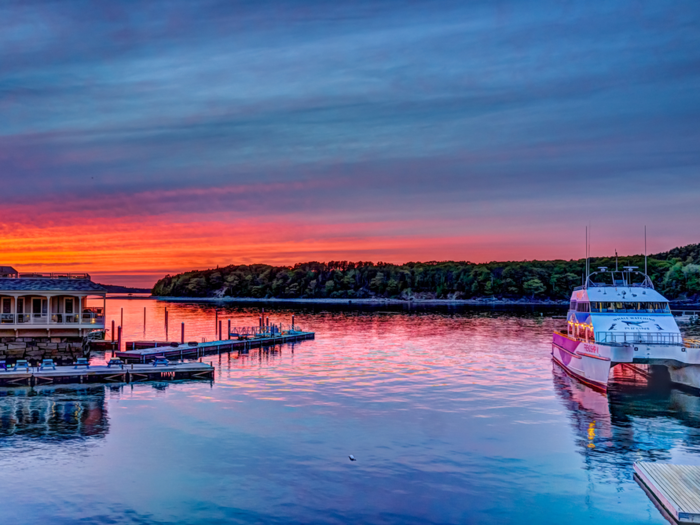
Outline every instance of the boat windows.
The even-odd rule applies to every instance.
[[[590,310],[590,304],[587,302],[578,302],[576,305],[576,311],[581,312],[589,312]]]
[[[593,302],[591,305],[591,311],[597,313],[670,313],[670,309],[668,303],[636,302]]]

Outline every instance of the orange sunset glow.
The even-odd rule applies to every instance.
[[[451,15],[444,34],[422,26],[423,12],[390,37],[384,24],[364,28],[363,16],[342,18],[340,33],[321,23],[318,34],[300,28],[317,20],[294,7],[267,26],[252,7],[241,7],[232,20],[251,20],[233,29],[226,25],[212,31],[178,25],[197,16],[176,15],[178,30],[138,22],[98,12],[99,23],[58,31],[66,20],[47,7],[6,16],[0,40],[5,80],[0,101],[0,263],[26,271],[87,271],[102,283],[150,286],[164,274],[233,264],[266,263],[279,265],[332,260],[391,262],[450,260],[474,262],[581,258],[584,254],[584,228],[590,225],[592,255],[637,254],[643,251],[643,226],[648,226],[650,253],[696,242],[700,187],[697,128],[689,123],[699,99],[682,81],[692,72],[694,46],[656,56],[645,47],[638,63],[628,60],[626,46],[603,51],[581,34],[555,53],[541,40],[518,28],[514,49],[491,37],[499,31],[453,27]],[[643,42],[667,42],[666,37],[650,31]],[[22,20],[42,20],[43,33]],[[522,60],[521,48],[543,61]],[[79,37],[88,27],[94,43]],[[144,39],[130,42],[126,35],[141,34]]]

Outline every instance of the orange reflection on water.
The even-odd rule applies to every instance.
[[[477,388],[485,398],[492,398],[494,408],[508,404],[509,395],[523,395],[522,384],[527,383],[526,395],[536,400],[551,377],[546,365],[553,321],[529,316],[462,311],[440,313],[416,310],[406,312],[353,310],[340,311],[318,306],[293,309],[271,305],[264,308],[272,323],[289,324],[294,313],[296,325],[316,333],[315,340],[283,345],[260,351],[254,349],[248,354],[230,354],[208,356],[203,358],[217,366],[217,386],[241,389],[257,397],[280,397],[290,404],[306,403],[305,393],[332,392],[336,395],[358,396],[405,404],[409,398],[417,407],[432,404],[432,409],[452,411],[451,402],[435,405],[437,399],[458,399],[461,393]],[[258,322],[260,307],[204,303],[186,303],[114,298],[107,301],[107,326],[120,325],[123,314],[123,340],[166,340],[164,309],[168,309],[169,328],[166,339],[179,341],[181,323],[185,323],[186,341],[215,340],[217,312],[225,331],[230,319],[232,326],[255,326]],[[430,388],[431,394],[413,398],[424,387]],[[489,386],[499,385],[498,393],[489,391]],[[314,403],[333,402],[316,398]]]

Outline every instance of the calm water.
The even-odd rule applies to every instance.
[[[667,523],[632,478],[632,462],[647,459],[700,463],[700,397],[621,369],[607,397],[570,380],[550,362],[551,331],[560,323],[540,314],[466,311],[334,311],[318,308],[295,310],[297,323],[318,333],[315,340],[242,356],[225,354],[205,358],[217,365],[216,382],[171,382],[128,385],[0,390],[1,523],[353,523]],[[147,308],[147,338],[164,338],[163,309],[169,307],[172,335],[179,336],[179,322],[186,322],[187,339],[214,338],[214,310],[210,305],[108,300],[108,315],[119,319],[123,307],[126,339],[143,337],[143,308]],[[257,308],[226,308],[220,315],[238,325],[257,323]],[[273,310],[270,321],[289,322],[290,310]]]

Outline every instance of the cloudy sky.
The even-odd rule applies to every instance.
[[[571,1],[353,1],[233,1],[97,2],[26,0],[0,3],[0,260],[21,270],[90,271],[99,282],[150,284],[164,273],[236,263],[264,262],[284,264],[310,260],[465,260],[478,261],[582,257],[585,225],[591,224],[593,254],[641,253],[645,223],[651,252],[700,241],[700,4],[697,0],[577,2]]]

